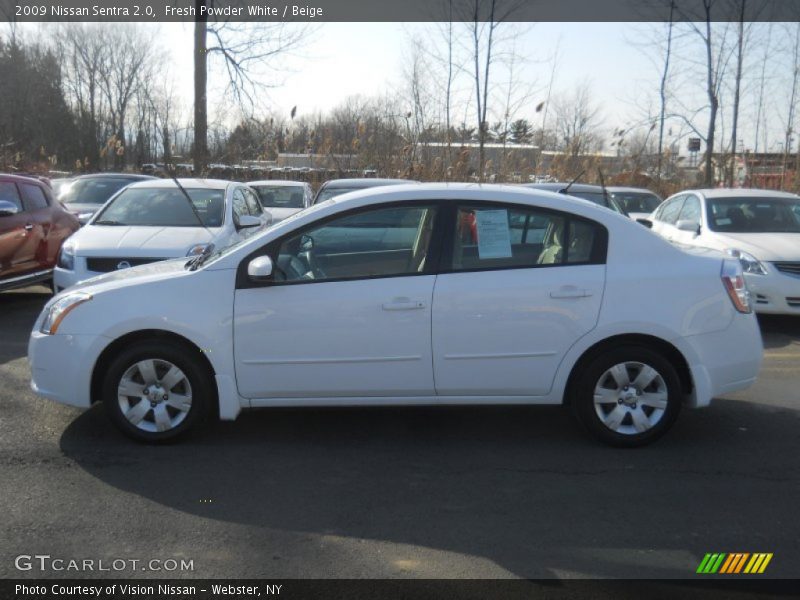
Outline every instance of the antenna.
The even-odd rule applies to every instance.
[[[570,193],[569,192],[570,187],[585,173],[585,169],[584,169],[573,179],[571,180],[561,193],[566,194]]]

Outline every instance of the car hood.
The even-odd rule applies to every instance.
[[[264,210],[270,213],[272,217],[272,223],[278,222],[302,210],[301,208],[287,208],[265,207]]]
[[[800,233],[731,233],[717,234],[719,243],[726,248],[735,248],[751,254],[756,258],[763,261],[800,261]]]
[[[180,274],[186,274],[193,273],[184,267],[189,259],[182,256],[182,258],[162,261],[110,272],[88,279],[76,285],[70,287],[60,294],[68,294],[75,291],[81,291],[89,293],[98,293],[125,286],[131,283],[141,283],[172,278]]]
[[[213,239],[215,230],[208,231],[198,227],[107,226],[88,224],[72,237],[75,248],[75,254],[84,257],[145,257],[164,258],[185,256],[190,247],[196,244],[207,243]]]

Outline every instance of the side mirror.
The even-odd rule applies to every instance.
[[[700,232],[700,225],[694,221],[688,220],[679,220],[676,224],[676,228],[681,231],[684,231],[693,233],[698,236]]]
[[[638,223],[649,229],[652,229],[653,225],[653,223],[650,219],[644,218],[637,218],[636,221]]]
[[[248,265],[247,270],[248,277],[254,282],[259,283],[265,282],[271,279],[273,274],[273,264],[271,258],[268,256],[260,256],[251,260]]]
[[[241,215],[238,219],[237,229],[250,228],[262,226],[262,222],[259,218],[252,215]]]
[[[5,216],[12,216],[17,214],[21,211],[18,206],[10,201],[0,200],[0,217]]]

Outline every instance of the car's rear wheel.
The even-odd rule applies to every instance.
[[[664,434],[674,423],[680,411],[682,394],[679,376],[671,363],[658,352],[643,346],[625,346],[604,353],[591,360],[578,376],[572,401],[573,410],[578,418],[595,437],[610,445],[625,447],[641,446],[653,442]]]
[[[155,443],[171,440],[186,433],[206,415],[210,403],[213,381],[205,368],[182,345],[161,341],[144,341],[134,343],[112,359],[103,381],[103,400],[112,421],[127,435],[140,441]]]

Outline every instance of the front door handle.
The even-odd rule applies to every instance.
[[[33,229],[33,225],[29,223],[25,225],[24,228],[26,231],[30,231]]]
[[[583,298],[592,296],[592,293],[588,290],[569,287],[567,288],[563,288],[557,291],[550,292],[550,297],[554,299],[560,299]]]
[[[388,302],[382,304],[382,309],[388,311],[411,310],[425,309],[426,303],[422,301],[409,299],[409,298],[402,297],[400,298],[395,298]]]

